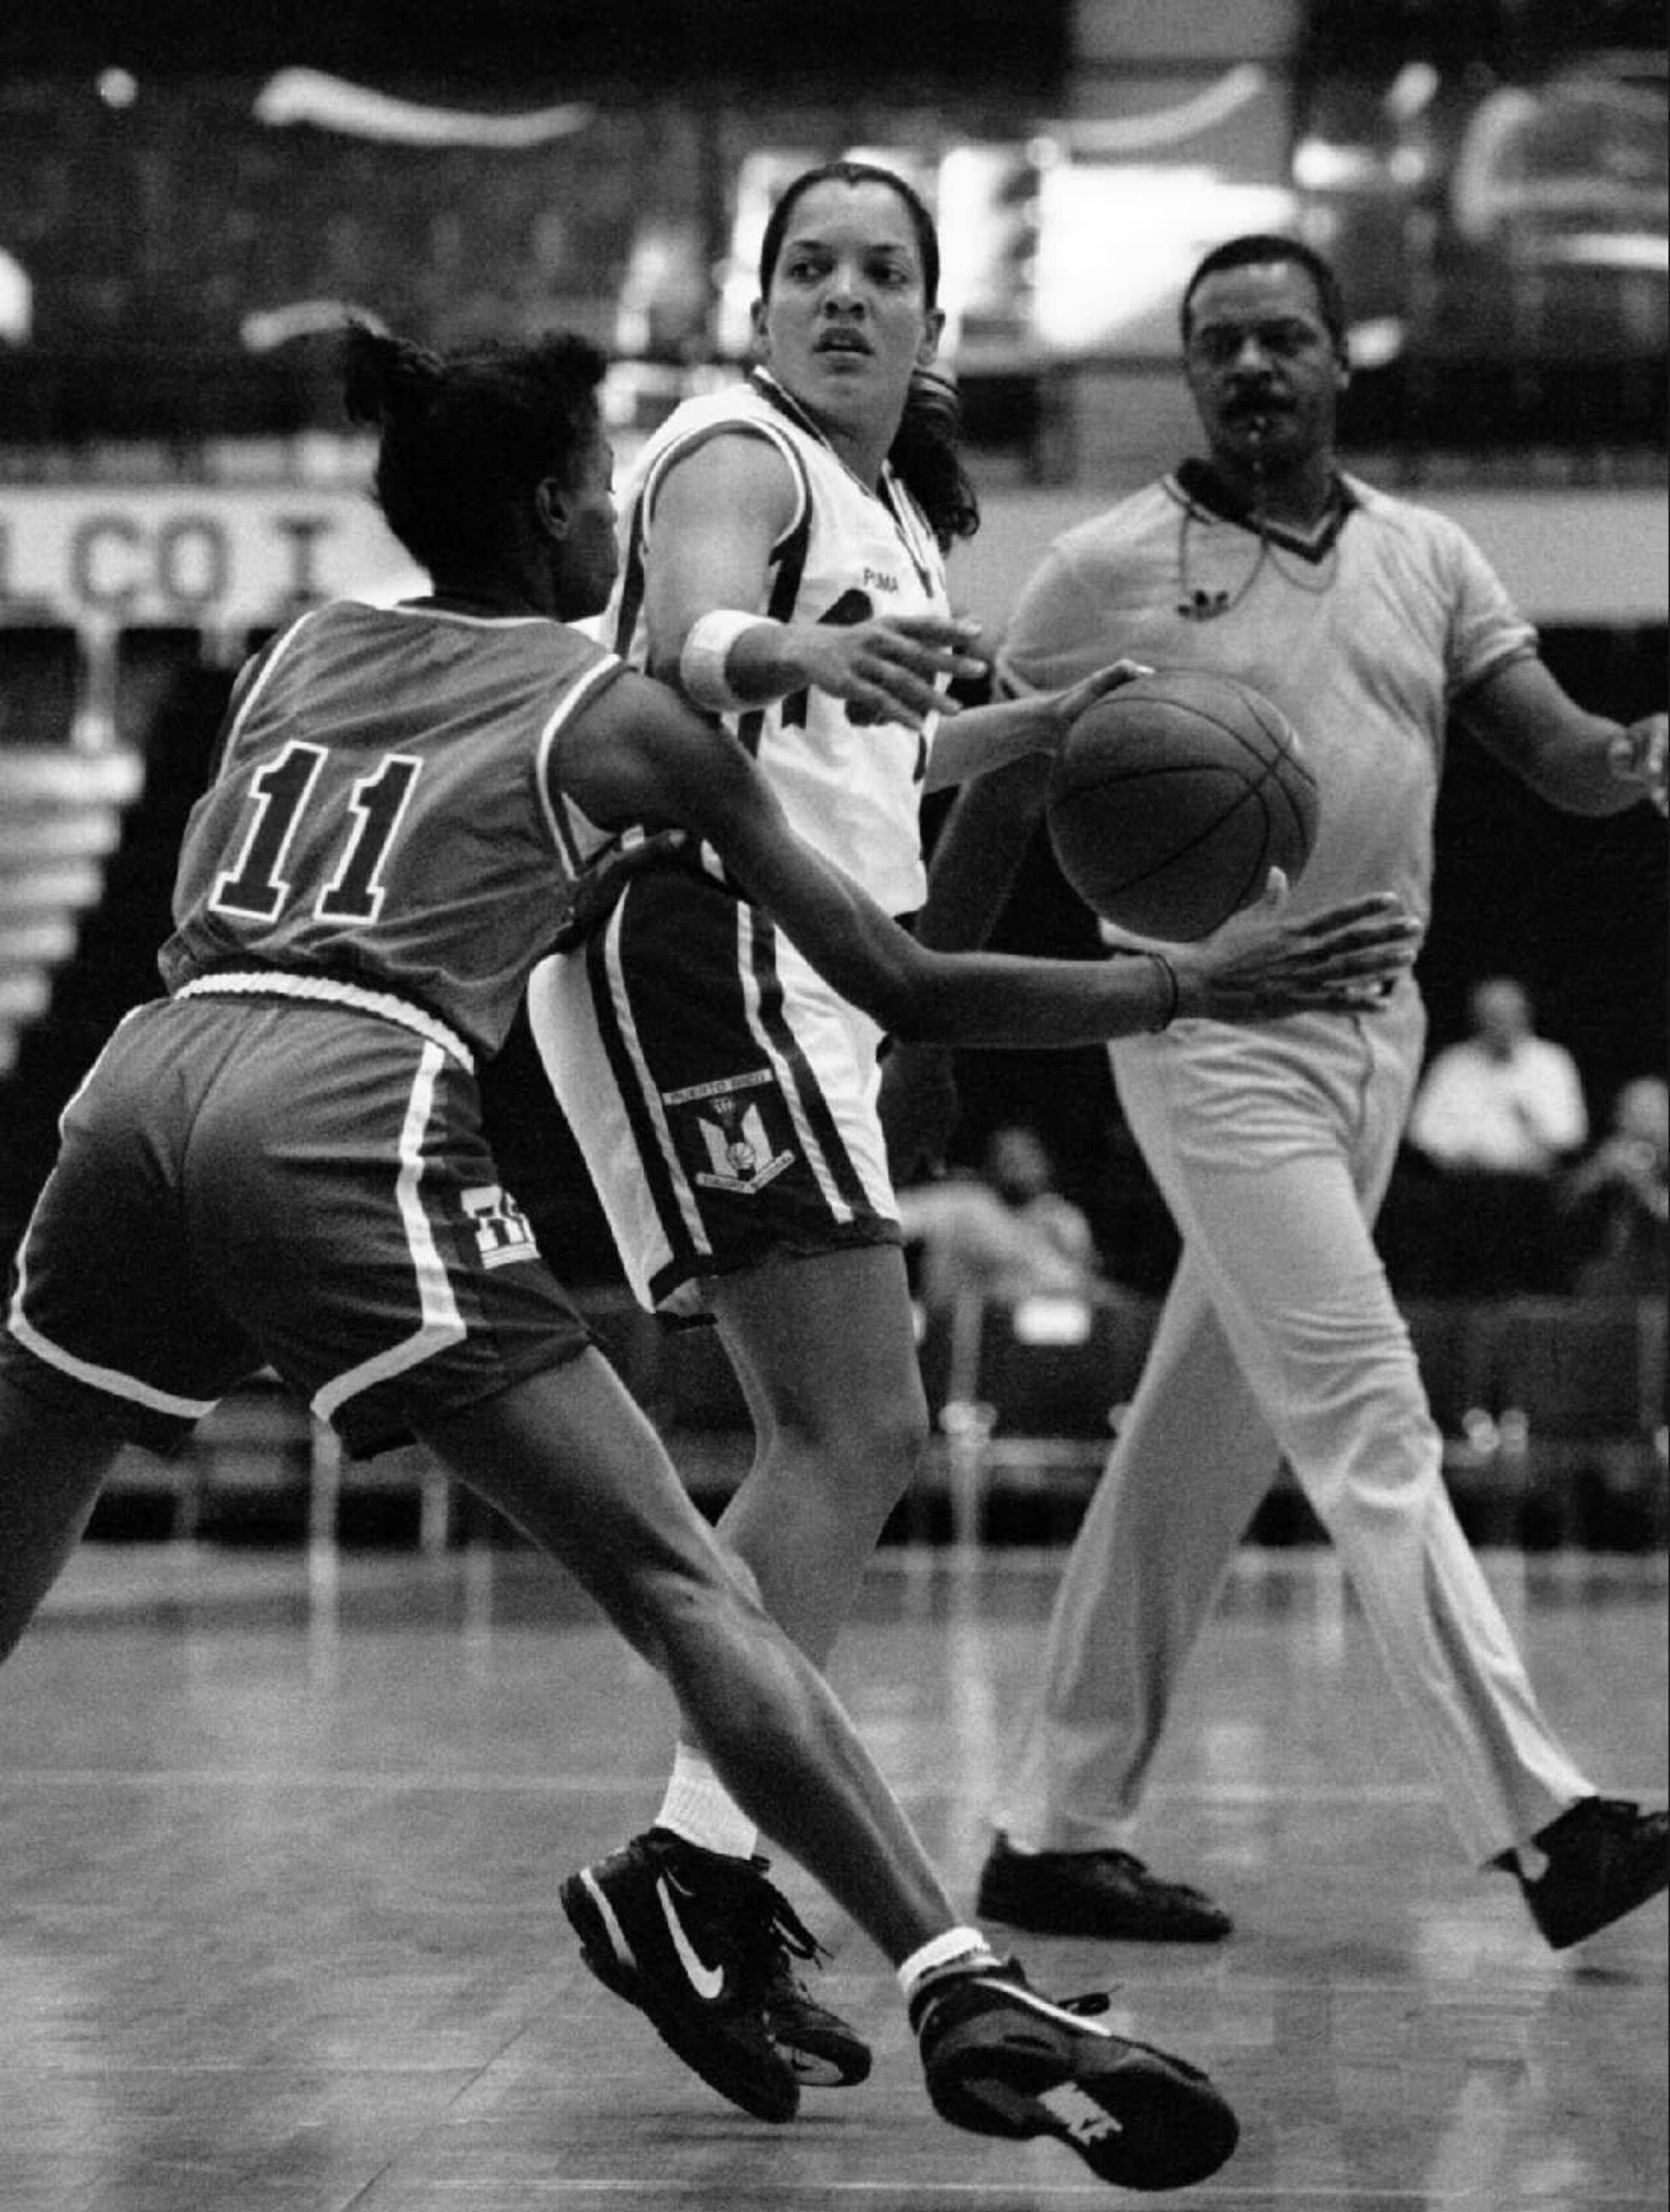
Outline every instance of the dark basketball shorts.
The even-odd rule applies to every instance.
[[[607,921],[579,950],[542,963],[529,984],[530,1023],[555,1093],[586,1162],[634,1292],[644,1305],[677,1317],[702,1314],[711,1279],[778,1258],[902,1242],[877,1109],[880,1030],[831,990],[762,914],[697,871],[669,866],[633,879]]]
[[[591,1340],[499,1180],[480,1126],[477,1085],[466,1058],[400,1023],[340,1006],[206,995],[152,1002],[125,1018],[64,1116],[61,1152],[20,1246],[0,1361],[19,1383],[160,1451],[175,1448],[220,1396],[252,1372],[270,1366],[335,1425],[350,1455],[367,1455],[405,1441],[426,1420],[489,1398],[522,1376],[574,1358]]]

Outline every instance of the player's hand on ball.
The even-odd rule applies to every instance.
[[[1609,763],[1612,775],[1620,781],[1637,785],[1661,814],[1670,813],[1670,796],[1667,791],[1667,756],[1670,751],[1670,717],[1661,712],[1644,717],[1625,728],[1609,747]]]
[[[1167,950],[1178,980],[1178,1013],[1230,1021],[1252,1021],[1309,1009],[1345,1010],[1374,1006],[1414,961],[1424,928],[1394,893],[1374,893],[1338,904],[1300,921],[1290,920],[1290,890],[1283,871],[1272,868],[1262,898],[1197,944]]]
[[[1075,721],[1101,698],[1138,678],[1155,673],[1150,665],[1131,659],[1121,659],[1096,671],[1077,683],[1041,696],[1038,702],[1047,710],[1049,743],[1043,750],[1054,750],[1062,744]]]

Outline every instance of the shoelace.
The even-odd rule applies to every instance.
[[[786,1972],[788,1957],[817,1963],[829,1954],[806,1927],[786,1896],[767,1878],[764,1869],[769,1862],[757,1856],[724,1874],[722,1899],[717,1900],[729,1934],[744,1959],[768,1974],[775,1967]],[[710,1873],[705,1876],[703,1887],[718,1887]]]
[[[803,1960],[817,1962],[829,1956],[827,1950],[807,1929],[786,1898],[769,1881],[759,1867],[755,1869],[763,1909],[762,1932],[774,1949],[786,1952]]]

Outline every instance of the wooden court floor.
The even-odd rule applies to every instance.
[[[876,1952],[792,1869],[784,1883],[836,1954],[824,1990],[874,2038],[877,2071],[859,2090],[810,2094],[792,2127],[758,2125],[714,2097],[582,1969],[555,1897],[560,1876],[644,1822],[654,1805],[670,1730],[660,1687],[556,1574],[527,1553],[486,1547],[440,1558],[87,1546],[1,1680],[0,2208],[14,2212],[1054,2212],[1139,2200],[1096,2186],[1070,2153],[956,2135],[928,2108],[892,1979]],[[1115,2022],[1205,2061],[1242,2114],[1242,2148],[1211,2184],[1157,2201],[1225,2212],[1643,2212],[1666,2205],[1666,1917],[1662,1900],[1575,1953],[1546,1952],[1506,1880],[1477,1877],[1461,1861],[1326,1554],[1247,1553],[1224,1599],[1158,1771],[1146,1846],[1157,1864],[1202,1880],[1238,1914],[1236,1938],[1209,1950],[1013,1938],[1035,1979],[1060,1994],[1112,1985]],[[902,1554],[878,1560],[835,1674],[960,1898],[968,1898],[986,1843],[982,1809],[1053,1585],[1049,1554]],[[1657,1799],[1666,1783],[1666,1601],[1662,1561],[1558,1556],[1493,1564],[1550,1710],[1606,1788]]]

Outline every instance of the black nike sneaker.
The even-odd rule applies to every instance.
[[[799,2087],[794,2071],[775,2045],[765,2021],[756,1922],[758,1874],[750,1863],[707,1851],[664,1830],[653,1829],[566,1880],[559,1894],[590,1970],[612,1991],[643,2011],[664,2041],[711,2087],[754,2117],[774,2123],[788,2122],[799,2110]]]
[[[612,1990],[644,2011],[667,2044],[714,2088],[756,2118],[785,2122],[797,2111],[799,2086],[849,2086],[867,2078],[872,2059],[868,2045],[846,2021],[811,1997],[795,1972],[795,1962],[817,1960],[822,1948],[766,1874],[767,1860],[714,1854],[661,1828],[653,1828],[563,1884],[561,1899],[592,1971]]]
[[[910,2005],[931,2101],[948,2123],[975,2132],[1018,2139],[1052,2136],[1074,2151],[1102,2181],[1130,2190],[1156,2191],[1187,2186],[1215,2172],[1234,2152],[1240,2130],[1232,2110],[1203,2071],[1152,2046],[1119,2036],[1087,2016],[1108,2008],[1102,1995],[1055,2002],[1031,1990],[1019,1966],[1011,1963],[950,1972],[920,1987]]]

